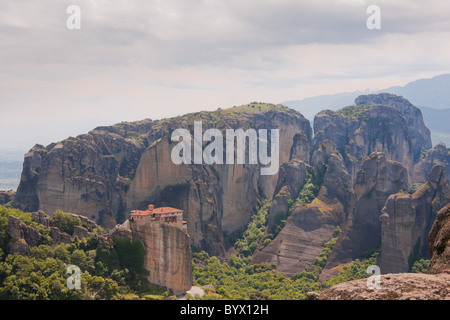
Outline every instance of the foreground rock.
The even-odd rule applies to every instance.
[[[367,279],[355,280],[339,284],[325,290],[319,295],[319,300],[450,300],[450,274],[440,274],[436,275],[426,274],[398,273],[400,274],[388,274],[380,276],[380,289],[370,289],[367,284]]]
[[[430,265],[427,272],[433,274],[445,272],[446,273],[450,273],[450,203],[443,208],[439,212],[436,219],[430,232],[428,245],[431,253],[431,258]]]

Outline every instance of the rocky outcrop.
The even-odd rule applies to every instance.
[[[22,223],[19,218],[13,216],[9,216],[8,221],[8,231],[10,238],[7,244],[7,252],[11,254],[18,253],[22,255],[29,255],[29,247],[38,245],[41,239],[41,235],[38,230],[30,226],[28,226]]]
[[[392,106],[399,110],[404,116],[408,128],[414,159],[418,159],[422,150],[427,150],[432,147],[431,138],[431,133],[424,122],[422,113],[420,109],[412,104],[406,99],[400,96],[388,93],[379,93],[381,94],[365,95],[361,95],[355,99],[355,104],[359,106],[368,105],[375,105],[379,104]]]
[[[29,255],[29,248],[37,246],[41,244],[42,236],[39,230],[22,222],[19,218],[12,215],[8,217],[8,231],[10,239],[7,244],[7,252],[11,254],[18,253],[22,255]],[[76,226],[72,235],[60,231],[59,228],[51,225],[51,219],[42,211],[41,210],[32,213],[32,221],[36,223],[40,224],[49,229],[49,233],[53,247],[61,243],[68,244],[72,243],[75,238],[81,239],[90,237],[91,235],[87,228],[92,229],[98,226],[94,222],[84,217],[81,218],[83,226]]]
[[[326,165],[326,170],[323,176],[323,182],[316,198],[310,203],[306,205],[297,205],[281,231],[267,246],[255,253],[252,259],[252,263],[264,263],[275,264],[277,272],[291,275],[303,271],[312,264],[314,260],[323,249],[324,244],[331,238],[336,227],[343,225],[347,217],[347,212],[353,204],[354,198],[351,177],[347,172],[342,156],[335,149],[329,148],[323,159],[324,163],[317,161],[315,169]],[[322,150],[327,150],[325,145]]]
[[[317,300],[446,300],[450,299],[450,247],[449,243],[450,237],[450,203],[440,210],[431,230],[429,236],[429,242],[428,242],[431,259],[427,274],[405,273],[392,273],[380,275],[377,283],[379,288],[373,288],[371,279],[364,279],[351,281],[338,284],[321,292]]]
[[[281,212],[283,216],[283,219],[287,218],[289,207],[289,200],[294,198],[297,196],[303,185],[308,172],[312,169],[310,166],[304,162],[296,159],[293,159],[281,166],[278,178],[278,181],[269,211],[268,220],[268,232],[273,229],[274,221],[274,217]]]
[[[328,110],[318,113],[314,120],[314,131],[315,135],[312,149],[313,153],[324,139],[330,139],[343,156],[348,170],[355,180],[361,161],[366,157],[375,152],[383,152],[389,160],[401,162],[411,175],[416,155],[417,158],[423,148],[427,150],[432,147],[430,133],[423,122],[421,111],[406,100],[400,97],[388,94],[377,94],[360,96],[355,101],[356,105],[347,107],[336,112]]]
[[[428,246],[430,253],[430,264],[426,273],[434,274],[445,273],[450,273],[450,203],[440,210],[429,234]]]
[[[298,113],[286,107],[255,103],[250,105],[212,112],[201,112],[158,121],[147,120],[131,123],[123,123],[108,127],[99,127],[86,134],[44,147],[37,145],[26,154],[22,176],[14,206],[29,211],[43,210],[51,215],[58,209],[83,215],[106,227],[112,227],[124,221],[131,210],[144,208],[148,202],[159,206],[172,206],[184,210],[193,245],[214,255],[226,256],[225,236],[243,229],[249,221],[259,197],[272,198],[279,175],[265,176],[260,174],[260,165],[239,164],[207,165],[176,165],[171,160],[171,150],[176,144],[169,139],[174,129],[186,129],[193,135],[195,121],[202,121],[202,130],[216,128],[223,132],[227,129],[279,129],[279,166],[293,158],[308,163],[312,131],[308,120]]]
[[[50,219],[48,215],[46,215],[46,213],[41,210],[36,211],[38,212],[33,212],[32,215],[32,219],[33,221],[46,227],[49,227]]]
[[[423,150],[421,156],[418,161],[415,165],[413,170],[412,181],[416,183],[426,183],[428,176],[428,174],[433,167],[438,164],[444,164],[447,175],[447,180],[450,180],[450,150],[443,142],[439,143],[433,148],[429,150]]]
[[[16,192],[12,191],[0,191],[0,205],[8,204],[8,203],[13,201],[15,196]]]
[[[427,274],[401,273],[395,274],[380,275],[380,289],[372,289],[367,284],[367,279],[357,280],[341,283],[325,290],[319,295],[318,300],[448,300],[450,297],[450,275],[446,274],[439,274],[435,275]]]
[[[439,210],[450,201],[450,185],[446,178],[445,170],[443,165],[436,165],[430,172],[428,176],[429,180],[415,192],[411,194],[405,191],[390,196],[381,212],[380,218],[381,224],[381,246],[377,264],[379,265],[382,273],[393,273],[408,272],[415,258],[421,257],[429,260],[430,255],[428,249],[428,234]]]
[[[24,233],[21,224],[20,219],[13,216],[8,217],[8,231],[10,238],[7,244],[7,252],[11,254],[18,253],[22,255],[29,255],[29,247],[24,238]]]
[[[143,224],[133,220],[130,225],[132,237],[141,240],[145,249],[144,266],[149,272],[148,280],[153,283],[165,286],[178,294],[184,293],[191,288],[193,283],[192,264],[192,254],[190,246],[190,238],[188,234],[184,229],[172,224],[153,222]]]
[[[349,262],[354,259],[362,258],[364,252],[379,247],[381,240],[381,224],[379,219],[380,213],[387,199],[390,195],[398,192],[403,189],[406,189],[408,180],[407,171],[399,162],[388,160],[386,156],[382,153],[374,153],[361,163],[361,167],[358,172],[354,188],[356,196],[356,200],[354,208],[350,213],[345,226],[329,258],[325,269],[330,269],[340,264]]]

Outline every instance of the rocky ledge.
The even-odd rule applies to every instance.
[[[400,273],[396,274],[388,274],[380,276],[380,285],[379,289],[370,289],[367,283],[368,279],[355,280],[339,284],[325,290],[319,295],[318,300],[450,300],[450,274],[444,274],[433,275],[429,274]]]

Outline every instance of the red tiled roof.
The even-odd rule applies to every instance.
[[[159,208],[155,208],[153,211],[153,213],[160,214],[172,213],[181,212],[182,210],[170,207],[161,207]]]
[[[156,208],[152,210],[144,210],[146,211],[136,210],[132,211],[131,214],[143,215],[156,214],[164,214],[177,213],[182,212],[182,210],[170,207],[159,207],[161,208]]]

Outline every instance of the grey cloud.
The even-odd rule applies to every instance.
[[[230,65],[246,52],[257,52],[273,49],[281,50],[284,46],[301,45],[312,43],[337,44],[356,44],[373,41],[387,33],[413,33],[425,30],[450,30],[447,18],[449,3],[440,1],[377,1],[382,10],[382,29],[378,33],[368,31],[364,24],[368,16],[365,11],[368,5],[365,1],[350,1],[326,0],[310,1],[286,0],[276,1],[270,0],[248,1],[237,0],[221,1],[214,0],[206,1],[167,0],[161,1],[124,1],[88,0],[78,1],[82,11],[82,31],[69,31],[65,27],[67,1],[38,1],[17,1],[11,0],[3,2],[2,11],[9,16],[9,23],[0,23],[0,32],[3,36],[0,57],[10,61],[37,63],[64,63],[106,65],[117,65],[137,63],[153,67],[168,66],[215,64]],[[14,20],[28,24],[27,29],[13,24]]]

